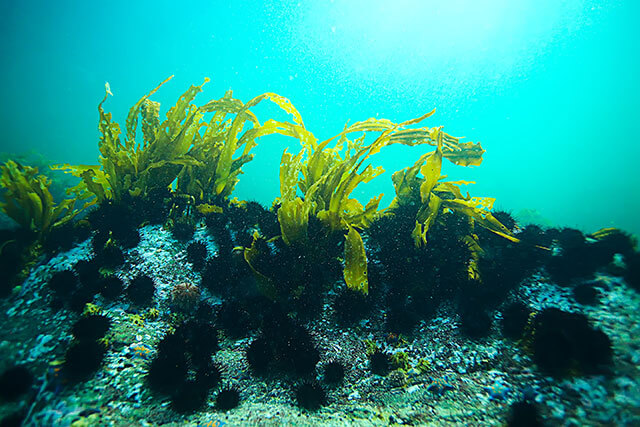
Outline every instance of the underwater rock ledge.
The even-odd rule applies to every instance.
[[[73,422],[95,424],[202,425],[217,421],[232,425],[279,424],[316,425],[386,425],[390,423],[445,425],[456,423],[500,425],[508,418],[511,405],[524,399],[533,403],[542,418],[557,424],[612,422],[631,425],[638,420],[635,409],[640,401],[637,368],[640,358],[640,327],[636,313],[640,306],[640,297],[619,278],[610,274],[598,274],[593,281],[602,294],[600,304],[586,307],[574,301],[571,288],[557,286],[540,273],[533,274],[509,294],[509,300],[522,301],[535,313],[552,306],[569,313],[585,313],[595,327],[609,335],[613,346],[613,364],[602,373],[585,375],[569,372],[567,376],[553,377],[537,368],[526,348],[500,335],[501,307],[492,313],[493,322],[487,337],[470,339],[463,333],[456,307],[446,304],[409,334],[395,334],[384,327],[385,312],[380,311],[347,327],[338,326],[328,299],[316,321],[303,324],[319,354],[318,368],[336,360],[345,367],[344,379],[336,385],[323,384],[320,368],[314,375],[327,396],[319,409],[300,409],[295,394],[296,374],[274,372],[265,376],[254,373],[245,353],[258,336],[254,331],[241,339],[229,338],[225,332],[219,333],[220,344],[211,361],[221,369],[221,383],[239,390],[239,406],[227,411],[216,409],[216,391],[210,392],[196,412],[178,413],[170,395],[157,394],[149,387],[147,376],[159,343],[180,324],[170,308],[170,293],[174,284],[188,282],[203,288],[202,298],[218,311],[228,301],[210,294],[199,275],[187,261],[187,247],[159,225],[140,228],[141,239],[137,247],[123,251],[125,262],[112,273],[127,283],[142,273],[149,275],[156,286],[153,308],[158,311],[157,318],[146,318],[146,307],[138,307],[124,295],[112,301],[100,296],[92,303],[111,320],[109,340],[101,366],[90,376],[75,384],[64,378],[59,363],[73,340],[70,327],[83,315],[51,306],[51,293],[47,288],[51,276],[93,256],[89,240],[35,268],[17,294],[3,301],[0,346],[6,356],[2,371],[15,364],[24,364],[36,380],[18,401],[2,401],[2,417],[22,411],[33,425],[68,425]],[[385,377],[371,373],[368,348],[379,348],[391,356],[391,369]],[[214,252],[218,248],[204,227],[198,227],[194,236]],[[198,317],[197,309],[189,318]]]

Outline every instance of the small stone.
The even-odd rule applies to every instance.
[[[559,404],[555,404],[554,406],[553,404],[551,411],[551,415],[555,418],[561,419],[565,417],[565,412],[564,408],[560,405]]]
[[[397,388],[406,386],[407,382],[407,376],[405,372],[401,370],[398,369],[391,372],[388,377],[387,380],[390,384],[393,387]]]
[[[420,386],[418,385],[414,385],[407,388],[407,392],[408,394],[412,394],[419,390]]]
[[[411,368],[407,373],[408,376],[413,377],[419,376],[421,373],[418,369],[414,368]]]

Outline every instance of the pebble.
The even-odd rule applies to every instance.
[[[51,335],[40,335],[36,338],[36,342],[33,348],[29,352],[28,361],[32,362],[40,358],[44,354],[49,352],[53,350],[55,346],[48,346],[46,345],[54,339]]]
[[[359,400],[361,397],[360,393],[356,390],[348,395],[348,400]]]
[[[557,403],[552,405],[551,411],[551,415],[555,418],[557,418],[561,419],[565,417],[565,410],[563,406]]]

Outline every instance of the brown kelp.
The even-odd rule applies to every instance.
[[[254,157],[250,152],[259,137],[274,133],[296,136],[303,127],[293,124],[269,120],[262,125],[249,109],[265,99],[270,99],[286,111],[291,112],[289,100],[276,94],[266,93],[254,98],[245,104],[232,96],[232,92],[228,91],[223,98],[211,101],[199,107],[191,103],[209,79],[205,79],[203,84],[190,87],[167,113],[166,119],[160,123],[160,104],[149,99],[171,76],[133,105],[126,120],[124,142],[121,138],[121,128],[103,108],[103,104],[111,93],[107,86],[104,97],[98,107],[100,115],[100,165],[91,166],[66,164],[58,167],[82,179],[77,190],[88,192],[96,196],[95,201],[100,202],[108,199],[120,201],[126,196],[144,196],[156,189],[166,190],[176,179],[176,193],[193,196],[202,212],[218,211],[211,203],[222,203],[232,193],[242,166]],[[142,131],[142,140],[138,142],[136,132],[140,120]],[[213,113],[209,121],[205,120],[205,113]],[[233,120],[226,117],[235,114]]]
[[[99,124],[100,138],[99,143],[100,165],[59,165],[58,168],[83,179],[77,187],[79,191],[89,193],[97,197],[92,203],[108,200],[121,201],[125,195],[140,195],[148,191],[150,186],[168,186],[177,175],[176,167],[189,161],[184,148],[193,132],[192,119],[185,118],[188,112],[194,109],[189,107],[190,102],[201,89],[201,86],[192,86],[168,113],[166,121],[160,127],[159,120],[159,103],[147,99],[172,77],[169,77],[130,108],[126,123],[126,132],[124,142],[120,137],[122,132],[119,123],[113,122],[111,113],[106,113],[102,106],[111,92],[108,85],[105,86],[105,95],[98,107],[100,118]],[[142,127],[143,139],[141,143],[136,140],[136,131],[138,124],[138,116],[142,116]]]
[[[18,224],[19,228],[14,230],[3,230],[0,234],[0,297],[7,296],[13,287],[25,278],[31,265],[37,260],[40,254],[50,248],[50,237],[55,238],[60,232],[68,236],[73,234],[63,228],[81,211],[74,208],[78,197],[74,194],[56,203],[50,190],[51,180],[46,176],[39,173],[38,168],[19,164],[11,159],[0,165],[1,210]]]
[[[314,215],[329,229],[346,231],[344,279],[349,287],[367,293],[368,287],[366,261],[362,239],[358,230],[368,227],[374,219],[382,213],[378,208],[382,194],[373,198],[364,206],[350,195],[359,184],[369,182],[385,171],[380,167],[362,166],[371,155],[378,153],[383,147],[394,144],[415,145],[425,144],[438,146],[437,155],[430,167],[435,170],[424,179],[431,182],[436,172],[438,180],[442,156],[459,165],[480,165],[484,151],[480,144],[460,143],[459,139],[442,132],[440,128],[424,128],[414,129],[406,127],[420,122],[433,114],[434,110],[418,118],[397,124],[385,119],[370,119],[347,126],[341,133],[318,144],[315,138],[309,138],[303,141],[303,149],[295,156],[287,152],[283,153],[280,171],[281,203],[278,213],[283,239],[288,243],[305,239],[309,215]],[[418,164],[403,177],[405,184],[400,186],[398,196],[410,196],[408,188],[415,183],[419,166]],[[371,144],[364,144],[367,132],[382,132]],[[362,131],[362,136],[352,141],[346,135]],[[427,195],[433,187],[432,183],[427,185],[423,192]],[[297,195],[297,188],[302,193],[302,197]],[[328,145],[337,139],[334,147]],[[422,173],[428,173],[429,165]]]
[[[443,148],[445,136],[441,130],[437,128],[432,133],[433,139],[437,140],[437,150],[422,156],[412,167],[404,169],[393,174],[393,181],[396,192],[396,196],[388,210],[392,210],[403,202],[414,201],[417,192],[419,196],[420,207],[416,220],[416,227],[414,231],[414,240],[416,245],[426,244],[429,227],[443,211],[455,211],[468,217],[470,221],[514,242],[518,241],[507,228],[490,213],[495,199],[491,198],[470,197],[468,193],[465,197],[460,190],[460,185],[472,184],[474,182],[462,181],[443,181],[447,176],[441,176],[442,160],[445,156]],[[417,176],[419,171],[423,177]]]
[[[274,93],[264,93],[243,104],[229,90],[222,98],[197,106],[192,102],[208,81],[190,87],[167,112],[165,121],[160,122],[160,104],[149,99],[170,77],[139,99],[130,109],[123,130],[102,107],[111,93],[108,84],[99,106],[100,154],[99,165],[61,165],[57,167],[81,179],[80,183],[68,191],[76,197],[72,201],[83,200],[86,207],[96,203],[107,205],[153,194],[166,194],[172,186],[173,212],[177,201],[184,200],[190,213],[192,206],[205,215],[216,214],[230,208],[228,200],[242,172],[242,166],[253,159],[252,150],[261,136],[280,134],[298,139],[302,147],[298,154],[283,153],[280,168],[280,196],[274,203],[282,241],[294,253],[308,246],[310,219],[325,230],[325,235],[342,236],[343,279],[349,288],[366,294],[368,290],[367,256],[361,232],[380,216],[392,214],[401,204],[416,203],[419,207],[412,235],[416,246],[426,244],[429,229],[443,211],[453,211],[463,215],[472,225],[477,224],[513,241],[518,241],[490,212],[493,199],[463,196],[459,187],[467,182],[444,181],[445,177],[440,175],[443,158],[462,166],[480,165],[484,151],[479,143],[465,142],[442,131],[441,127],[413,127],[434,114],[434,110],[420,117],[400,123],[373,118],[348,125],[336,135],[321,142],[305,127],[301,116],[289,100]],[[379,209],[382,193],[363,204],[350,195],[360,184],[369,182],[385,171],[366,162],[385,147],[393,144],[434,146],[435,150],[420,157],[414,165],[392,174],[396,197],[387,209]],[[272,280],[260,270],[260,247],[267,247],[265,238],[256,233],[252,245],[245,247],[245,259],[263,284]],[[264,100],[270,100],[291,116],[291,122],[270,119],[261,123],[251,109]],[[476,260],[481,249],[471,232],[466,240]],[[373,141],[367,142],[367,135],[378,134]],[[181,220],[169,215],[175,225]],[[309,263],[319,261],[310,254]],[[358,134],[357,139],[348,139],[351,134]],[[478,274],[473,266],[469,274]]]
[[[66,198],[58,203],[54,201],[53,197],[49,190],[52,181],[44,175],[38,173],[38,169],[30,166],[25,166],[10,160],[0,167],[0,186],[6,190],[2,195],[4,201],[0,203],[0,207],[4,212],[24,229],[35,233],[37,238],[41,240],[54,228],[60,226],[70,220],[80,212],[74,206],[78,197]]]
[[[277,133],[302,139],[307,137],[299,113],[294,109],[289,100],[274,93],[266,93],[256,97],[245,104],[233,98],[230,90],[223,98],[208,103],[200,108],[201,112],[211,112],[215,113],[207,125],[203,136],[195,142],[190,153],[198,162],[186,166],[178,176],[177,187],[178,192],[190,194],[199,202],[201,211],[205,212],[215,210],[209,204],[222,204],[229,197],[238,181],[242,166],[254,158],[250,152],[257,144],[257,139],[267,135]],[[293,114],[295,123],[282,122],[270,119],[261,125],[254,113],[248,110],[267,98],[286,111]],[[235,117],[227,119],[227,114],[235,114]],[[244,127],[250,123],[249,128],[243,132]]]

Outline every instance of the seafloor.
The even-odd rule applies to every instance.
[[[461,333],[457,312],[445,303],[429,321],[423,321],[411,336],[391,336],[382,328],[384,312],[342,330],[331,319],[330,306],[325,306],[319,319],[306,324],[321,355],[320,365],[338,357],[347,368],[342,384],[327,388],[326,404],[316,410],[300,409],[291,386],[296,382],[285,377],[258,377],[251,372],[244,353],[253,338],[233,340],[222,335],[214,360],[222,369],[222,383],[235,386],[241,397],[239,406],[228,411],[215,410],[215,392],[211,393],[204,409],[183,415],[173,410],[168,397],[150,391],[145,382],[148,366],[172,320],[167,300],[172,284],[183,282],[199,283],[201,278],[186,260],[186,247],[160,226],[147,226],[140,229],[141,240],[137,247],[125,251],[125,262],[115,273],[126,281],[141,272],[153,277],[157,288],[155,306],[160,310],[157,320],[141,319],[124,299],[110,302],[99,297],[96,302],[112,320],[107,353],[101,368],[87,380],[71,385],[60,378],[55,362],[62,360],[72,338],[70,327],[80,315],[50,304],[50,290],[45,286],[53,273],[71,268],[79,260],[91,258],[90,240],[33,268],[27,280],[10,297],[0,301],[0,351],[3,369],[14,364],[27,364],[36,377],[33,390],[19,400],[0,403],[0,419],[19,410],[26,414],[26,426],[139,426],[300,425],[505,425],[511,404],[522,400],[525,392],[537,406],[546,425],[588,426],[595,425],[640,425],[640,295],[609,271],[598,272],[594,282],[601,291],[600,303],[590,306],[576,303],[569,289],[552,284],[542,272],[533,275],[511,293],[537,311],[550,307],[586,314],[594,326],[607,333],[613,345],[613,362],[607,372],[596,375],[547,376],[536,367],[525,347],[503,337],[499,330],[501,310],[492,312],[496,320],[488,337],[472,339]],[[392,353],[407,353],[408,368],[381,376],[370,373],[365,345],[374,341]],[[195,239],[210,240],[203,228],[196,231]],[[203,289],[203,298],[215,304],[221,302]]]

